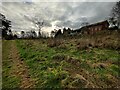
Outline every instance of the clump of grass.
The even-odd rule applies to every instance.
[[[49,39],[47,46],[50,47],[56,47],[60,45],[61,43],[62,45],[62,41],[58,39],[59,40],[55,39],[51,39],[50,41]]]
[[[62,49],[66,50],[67,48],[68,47],[64,44],[59,44],[61,45],[57,46],[57,49]]]
[[[79,66],[80,64],[80,63],[79,59],[78,59],[71,57],[68,56],[66,60],[66,62],[70,63],[70,64]]]
[[[120,75],[120,69],[118,65],[114,65],[114,64],[110,66],[109,69],[109,70],[113,76],[119,77]]]
[[[53,55],[52,59],[56,61],[64,61],[73,65],[80,65],[80,63],[79,59],[74,58],[67,55],[62,54],[58,53],[59,54]]]
[[[25,41],[26,46],[31,47],[33,46],[33,43],[31,41],[27,41],[26,43]]]
[[[99,68],[106,69],[107,65],[103,63],[96,63],[92,65],[94,69],[97,68]]]
[[[2,87],[3,89],[8,88],[19,88],[20,84],[20,80],[21,82],[20,78],[18,78],[14,76],[9,76],[5,77],[4,75],[2,82]]]
[[[77,74],[73,77],[74,76],[69,76],[63,80],[62,81],[62,87],[69,88],[80,88],[85,87],[85,86],[87,83],[86,79],[82,76],[78,74]]]
[[[58,61],[62,61],[68,58],[63,54],[58,53],[58,54],[53,55],[52,58],[54,60]]]
[[[76,44],[77,50],[86,50],[92,47],[93,47],[93,43],[92,45],[93,41],[91,41],[88,39],[81,39],[78,43],[77,41],[77,46]]]
[[[41,75],[40,76],[39,75],[40,79],[37,84],[37,88],[38,87],[41,88],[39,87],[46,88],[61,88],[61,81],[68,77],[68,73],[65,71],[58,69],[60,68],[54,68],[56,69],[52,69],[48,71],[41,71]],[[41,81],[42,79],[42,83]]]

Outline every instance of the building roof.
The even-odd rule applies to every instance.
[[[95,23],[84,27],[89,27],[93,26],[102,25],[104,23],[108,23],[109,24],[107,20],[101,22]]]

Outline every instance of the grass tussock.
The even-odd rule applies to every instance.
[[[48,42],[47,46],[50,47],[56,47],[60,45],[61,43],[62,45],[62,40],[58,40],[60,39],[56,40],[58,39],[52,39],[49,41]]]

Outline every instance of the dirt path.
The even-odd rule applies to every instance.
[[[35,81],[31,79],[29,73],[28,72],[28,68],[25,64],[21,58],[20,60],[20,56],[16,46],[16,42],[13,40],[12,42],[11,40],[11,45],[10,56],[12,60],[14,66],[13,69],[12,74],[20,78],[21,78],[20,88],[33,88],[35,84]]]

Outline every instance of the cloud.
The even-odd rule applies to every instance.
[[[41,0],[5,0],[1,2],[115,2],[119,0],[96,0],[98,1],[94,0],[43,0],[45,1]]]
[[[87,21],[90,23],[94,23],[99,21],[104,20],[108,17],[112,8],[113,5],[114,7],[115,2],[60,2],[62,3],[56,2],[3,2],[1,6],[2,8],[1,12],[10,20],[12,21],[12,29],[17,31],[24,30],[29,30],[34,29],[37,31],[38,29],[34,23],[36,20],[41,21],[43,20],[44,22],[44,29],[50,27],[54,26],[53,25],[61,28],[62,27],[69,27],[75,29],[73,28],[78,28],[80,27],[82,22]],[[54,28],[50,28],[46,30],[49,31],[49,29],[53,29]],[[86,20],[84,19],[85,17],[86,19]]]

